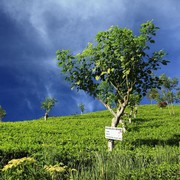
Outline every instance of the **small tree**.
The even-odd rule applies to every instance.
[[[148,90],[147,94],[147,98],[151,101],[151,105],[153,100],[158,100],[159,98],[159,94],[158,90],[159,89],[153,88],[149,90]]]
[[[6,115],[6,111],[0,106],[0,123],[2,120]]]
[[[82,114],[83,114],[85,109],[85,105],[82,103],[80,103],[79,106],[81,113]]]
[[[149,99],[153,100],[153,99],[157,101],[158,105],[158,107],[164,107],[168,106],[169,112],[170,114],[174,114],[174,110],[173,105],[175,103],[179,103],[180,101],[180,88],[178,86],[178,78],[174,77],[174,78],[167,77],[167,75],[166,74],[162,74],[159,78],[160,80],[159,82],[160,90],[156,89],[158,88],[154,88],[150,90],[149,89],[148,95]]]
[[[49,113],[54,106],[57,101],[56,99],[50,97],[46,97],[45,99],[41,104],[41,108],[45,110],[45,114],[44,118],[46,121],[47,117],[48,119]]]
[[[162,74],[160,77],[161,87],[161,91],[159,92],[159,96],[161,101],[166,101],[168,105],[169,113],[171,114],[175,114],[174,112],[173,103],[178,102],[179,100],[179,88],[177,87],[178,85],[178,78],[174,77],[174,78],[167,77],[166,74]],[[170,109],[171,106],[171,111]]]
[[[180,87],[176,88],[176,91],[175,98],[176,96],[175,101],[176,103],[180,103],[180,88],[178,88]]]
[[[137,93],[142,96],[146,95],[148,89],[157,87],[159,78],[155,76],[153,72],[160,68],[160,64],[167,65],[168,61],[163,59],[165,52],[162,50],[154,52],[150,51],[150,44],[155,43],[153,36],[155,36],[158,29],[151,21],[149,21],[141,25],[139,36],[134,35],[130,29],[113,26],[106,31],[98,32],[95,39],[97,43],[93,44],[89,42],[87,47],[80,53],[74,55],[68,50],[58,50],[56,52],[58,63],[61,68],[62,73],[65,74],[65,79],[70,82],[73,88],[75,87],[79,90],[83,90],[99,100],[113,115],[111,126],[113,127],[117,127],[119,123],[123,123],[121,119],[128,104],[129,100],[131,94]],[[113,141],[109,140],[108,146],[111,151],[113,147]],[[113,107],[117,107],[115,111]]]
[[[138,108],[138,104],[139,105],[141,100],[142,100],[141,96],[138,94],[131,94],[129,100],[128,105],[130,108],[129,119],[129,123],[133,122],[132,121],[132,116],[134,113],[134,118],[136,118]]]

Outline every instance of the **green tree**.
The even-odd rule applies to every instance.
[[[79,106],[81,113],[82,114],[83,114],[85,109],[85,105],[82,103],[80,103]]]
[[[134,118],[136,118],[138,108],[138,104],[139,105],[141,100],[142,100],[141,96],[138,94],[131,94],[129,100],[128,105],[130,108],[129,119],[129,123],[133,122],[132,121],[132,116],[134,113]]]
[[[6,115],[6,111],[0,106],[0,123],[2,120]]]
[[[153,88],[149,90],[148,90],[147,94],[147,98],[151,101],[151,105],[153,100],[157,100],[158,102],[159,97],[159,93],[157,88]]]
[[[180,103],[180,88],[178,88],[180,87],[176,88],[176,93],[175,97],[176,97],[175,101],[176,103]]]
[[[118,124],[122,122],[121,118],[128,104],[130,95],[136,93],[145,96],[148,89],[157,87],[159,78],[152,73],[163,65],[167,65],[168,61],[163,59],[166,53],[162,50],[154,52],[150,51],[150,45],[156,42],[153,38],[156,34],[156,32],[159,28],[154,25],[151,20],[141,25],[139,36],[133,34],[132,30],[115,26],[110,27],[107,31],[99,32],[96,34],[94,46],[92,43],[88,43],[88,46],[80,53],[74,55],[68,50],[57,50],[56,54],[57,56],[58,64],[61,68],[62,73],[65,75],[65,79],[71,83],[73,89],[75,87],[79,90],[83,90],[99,100],[113,115],[112,124],[111,122],[112,127],[117,127]],[[109,141],[108,146],[111,151],[113,146],[113,141]],[[115,111],[113,107],[117,107]]]
[[[49,113],[54,106],[57,101],[56,99],[50,97],[46,97],[45,99],[41,104],[41,108],[45,110],[45,114],[44,118],[46,121],[47,117],[48,119]]]
[[[173,106],[173,103],[178,102],[180,99],[179,100],[179,95],[178,78],[174,77],[174,78],[167,77],[167,75],[166,74],[162,74],[160,77],[161,91],[159,92],[159,96],[161,101],[166,101],[168,105],[169,113],[171,114],[175,114]]]

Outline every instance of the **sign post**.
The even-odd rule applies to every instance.
[[[122,135],[123,129],[122,128],[112,127],[105,127],[105,138],[109,139],[107,140],[109,141],[107,142],[111,141],[118,140],[122,141]],[[110,144],[112,143],[109,143],[108,144],[109,152],[110,151],[112,151],[112,147],[110,146],[109,145]]]

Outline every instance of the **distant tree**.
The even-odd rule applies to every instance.
[[[81,113],[82,114],[83,114],[85,109],[85,105],[82,103],[80,103],[79,106]]]
[[[180,103],[180,88],[176,88],[176,93],[175,98],[176,96],[175,101],[176,103]]]
[[[158,100],[159,98],[159,93],[157,88],[151,88],[153,89],[149,89],[147,93],[147,98],[151,101],[151,105],[153,100]]]
[[[167,102],[170,115],[171,114],[175,114],[174,110],[173,105],[175,102],[179,102],[180,101],[179,92],[178,81],[179,83],[178,78],[174,77],[174,78],[167,77],[167,75],[165,74],[163,74],[160,76],[161,90],[159,93],[159,101],[163,101]]]
[[[128,104],[129,100],[131,94],[137,93],[142,96],[146,95],[148,89],[157,87],[159,78],[152,73],[161,67],[159,65],[167,65],[168,61],[163,59],[166,53],[162,50],[154,52],[150,51],[150,45],[155,42],[153,38],[156,34],[156,32],[159,28],[154,25],[151,20],[141,25],[139,36],[134,35],[130,29],[113,26],[106,31],[98,32],[95,39],[97,43],[93,44],[89,42],[87,47],[82,52],[75,55],[71,54],[69,50],[57,50],[56,54],[59,66],[61,67],[61,71],[65,74],[65,79],[71,83],[73,89],[75,87],[79,90],[83,90],[99,100],[113,115],[111,126],[116,128],[119,123],[123,123],[121,119]],[[109,140],[108,145],[110,151],[113,147],[113,141]],[[117,107],[115,111],[113,107]]]
[[[150,90],[149,90],[147,95],[149,99],[157,101],[158,107],[163,108],[167,106],[170,114],[174,114],[174,110],[173,105],[175,103],[179,103],[180,101],[180,88],[178,86],[178,78],[174,77],[174,78],[167,77],[167,75],[165,74],[161,74],[159,78],[160,79],[159,83],[160,89],[154,88]]]
[[[6,111],[0,106],[0,123],[2,120],[6,115]]]
[[[45,120],[49,117],[49,113],[54,106],[57,101],[56,99],[50,97],[46,97],[45,99],[41,104],[41,108],[45,110],[45,114],[44,118]]]
[[[142,100],[141,96],[138,94],[131,94],[129,100],[128,105],[130,108],[129,119],[129,123],[133,122],[132,121],[132,116],[134,113],[134,118],[136,118],[138,108],[138,104],[139,105],[141,100]]]

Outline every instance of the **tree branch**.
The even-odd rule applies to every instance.
[[[105,107],[109,110],[114,117],[116,117],[116,113],[114,112],[112,108],[110,108],[110,106],[105,103],[100,99],[96,97]]]

